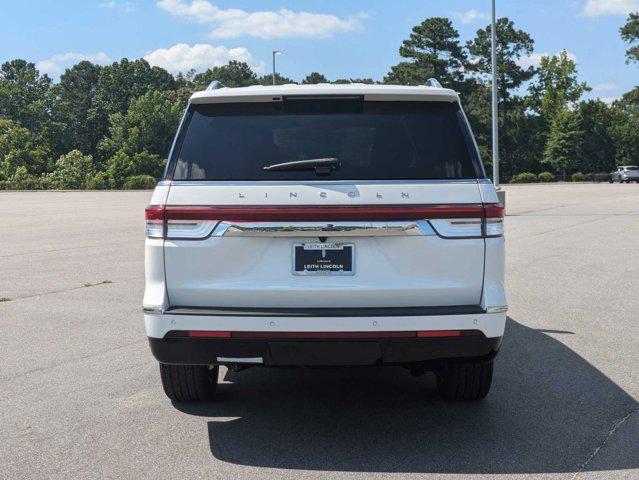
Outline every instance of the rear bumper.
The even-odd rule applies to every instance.
[[[177,364],[258,364],[274,366],[311,366],[434,363],[447,360],[462,360],[483,361],[491,359],[498,351],[504,331],[506,312],[488,313],[480,309],[474,311],[466,307],[454,307],[446,313],[440,309],[399,309],[381,310],[361,309],[360,316],[337,316],[326,310],[320,313],[308,309],[304,317],[297,311],[230,312],[226,311],[179,309],[162,313],[145,312],[146,329],[153,355],[160,363]],[[452,337],[419,338],[405,334],[422,331],[452,331],[461,331],[463,335]],[[230,338],[188,338],[188,331],[211,332],[235,332]],[[318,332],[327,338],[316,338]],[[471,331],[476,335],[465,335]]]
[[[435,366],[439,363],[454,361],[488,361],[496,355],[501,343],[501,337],[488,338],[483,336],[462,336],[460,337],[404,339],[395,338],[350,340],[324,340],[254,339],[148,338],[152,353],[159,362],[170,364],[210,365],[219,364],[228,365],[239,364],[290,367],[388,365],[398,365],[417,364]]]

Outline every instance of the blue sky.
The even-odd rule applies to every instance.
[[[0,31],[0,60],[22,58],[32,61],[55,78],[68,66],[84,58],[104,64],[123,57],[136,58],[143,57],[174,72],[194,66],[199,72],[212,64],[222,64],[233,58],[246,61],[259,71],[270,71],[271,50],[282,50],[286,53],[278,59],[278,72],[298,80],[311,71],[323,72],[328,78],[349,77],[370,77],[381,79],[391,66],[399,61],[398,48],[413,26],[429,16],[446,16],[452,18],[464,41],[473,37],[477,29],[487,24],[490,2],[461,0],[377,0],[307,1],[238,0],[234,1],[202,0],[105,0],[7,1],[3,5],[3,27]],[[639,65],[626,65],[624,55],[626,47],[619,37],[618,29],[624,22],[628,12],[639,10],[639,0],[497,0],[498,16],[507,16],[535,38],[535,55],[524,62],[535,62],[543,54],[553,54],[564,48],[577,60],[581,78],[593,87],[590,97],[615,98],[639,84]]]

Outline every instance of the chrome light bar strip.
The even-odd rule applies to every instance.
[[[277,237],[340,236],[344,237],[379,236],[429,236],[437,234],[426,219],[412,222],[335,222],[331,223],[321,222],[293,222],[289,223],[277,222],[261,222],[257,223],[247,222],[236,223],[220,222],[213,232],[211,236],[222,237],[248,236]]]

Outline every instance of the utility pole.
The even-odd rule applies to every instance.
[[[276,72],[275,59],[276,55],[280,55],[284,53],[281,51],[272,51],[272,83],[275,87],[276,83]]]
[[[491,0],[492,10],[491,39],[492,82],[492,150],[493,172],[493,184],[498,190],[500,186],[499,179],[499,151],[498,128],[498,98],[497,75],[496,38],[496,25],[495,4],[495,0]]]

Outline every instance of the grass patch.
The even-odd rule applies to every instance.
[[[0,296],[0,302],[8,302],[12,300],[10,297],[8,297]]]
[[[85,282],[83,285],[83,287],[91,287],[105,284],[109,284],[114,283],[110,280],[102,280],[104,281],[94,283],[90,282]]]

